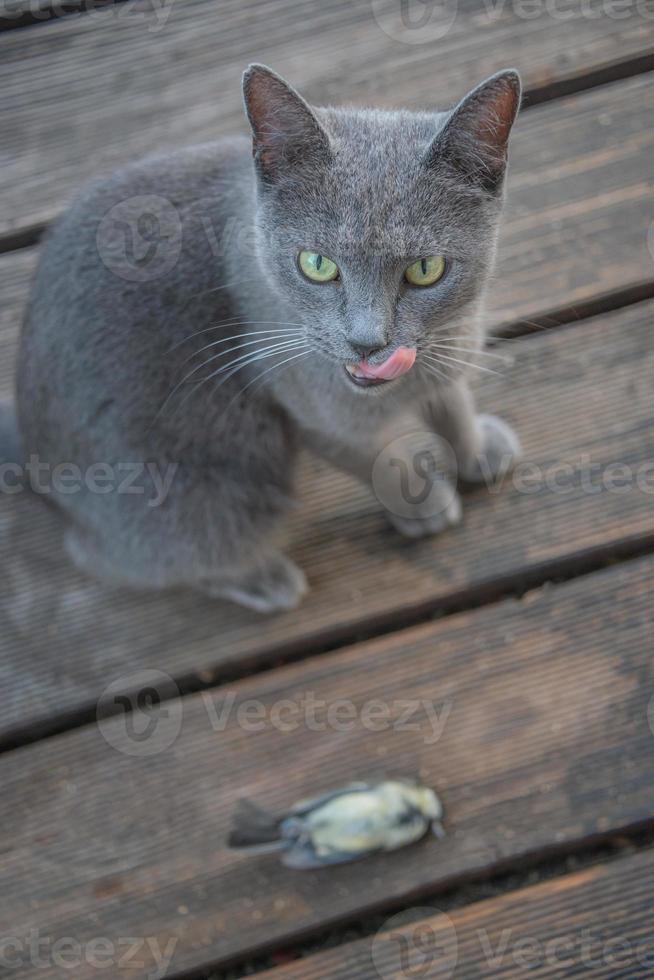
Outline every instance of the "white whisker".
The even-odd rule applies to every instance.
[[[303,331],[293,331],[285,330],[283,331],[262,331],[256,333],[264,335],[258,339],[246,341],[243,343],[235,345],[216,354],[216,358],[244,347],[256,345],[266,340],[273,340],[277,337],[290,339],[303,336]],[[186,357],[182,363],[186,363],[201,353],[230,340],[239,339],[249,334],[240,334],[231,336],[204,346]]]
[[[232,399],[224,412],[227,412],[231,406],[250,386],[264,377],[277,368],[281,368],[283,365],[295,360],[300,357],[312,352],[310,348],[298,353],[278,363],[273,365],[242,388]],[[308,347],[310,345],[303,345]]]
[[[482,372],[502,377],[502,374],[499,372],[473,362],[464,360],[440,353],[431,358],[426,353],[422,356],[428,359],[435,360],[439,363],[446,361],[475,369]]]
[[[171,347],[166,353],[170,353],[189,340],[204,333],[224,327],[230,327],[234,328],[238,326],[261,325],[270,324],[284,327],[289,326],[302,327],[303,324],[290,321],[278,321],[272,320],[266,321],[240,320],[236,319],[226,320],[212,326],[196,332],[184,338]],[[234,337],[254,335],[260,333],[265,333],[269,331],[252,331],[247,333],[244,332],[228,339],[236,339]]]
[[[434,366],[435,365],[428,364],[423,360],[420,361],[420,366],[424,368],[427,372],[447,382],[451,381],[450,380],[449,376]]]
[[[302,346],[309,346],[299,340],[275,345],[256,352],[250,352],[230,362],[203,378],[197,379],[187,396],[182,400],[181,405],[185,403],[188,397],[196,391],[205,383],[219,376],[224,375],[216,385],[215,389],[219,388],[239,371],[275,354],[282,354]]]
[[[287,338],[264,347],[260,347],[253,351],[249,351],[234,358],[218,368],[205,378],[195,379],[199,383],[224,373],[243,362],[254,362],[269,351],[275,352],[278,349],[301,342],[292,338]],[[208,365],[223,355],[219,353],[213,355],[198,365],[186,376],[187,380],[192,374]]]
[[[207,359],[189,371],[173,388],[164,401],[152,424],[155,422],[168,403],[179,389],[190,380],[193,375],[213,361],[221,356],[221,352]],[[228,369],[233,365],[249,357],[255,357],[257,352],[251,351],[229,362],[219,369],[218,373]],[[286,340],[278,345],[273,345],[273,347],[280,346],[287,342]],[[263,348],[264,351],[270,348]],[[205,379],[197,379],[200,381]]]
[[[499,360],[505,363],[510,362],[506,355],[499,354],[489,351],[482,350],[472,347],[468,348],[444,343],[429,344],[425,349],[431,351],[438,349],[442,349],[448,351],[460,352],[489,357]]]
[[[226,289],[242,283],[253,281],[258,277],[254,276],[252,277],[247,277],[237,280],[235,280],[213,287],[207,289],[191,295],[187,300],[187,303],[196,298],[202,296]]]

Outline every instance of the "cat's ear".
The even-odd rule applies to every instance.
[[[331,156],[329,138],[312,110],[300,95],[278,75],[264,65],[254,64],[248,67],[243,76],[243,92],[246,110],[253,134],[253,154],[258,171],[264,181],[273,183],[299,165],[310,162],[328,162]]]
[[[520,105],[521,87],[519,75],[514,69],[508,69],[492,76],[469,93],[452,111],[443,128],[434,139],[426,155],[425,162],[427,166],[436,167],[441,161],[445,161],[467,180],[491,193],[496,193],[501,187],[506,167],[509,135]]]

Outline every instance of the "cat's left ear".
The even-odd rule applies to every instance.
[[[497,193],[501,188],[506,166],[509,135],[520,106],[521,84],[517,71],[509,69],[492,76],[469,93],[452,111],[443,128],[434,139],[426,155],[425,164],[434,168],[442,160],[455,168],[462,177],[491,193]]]
[[[328,162],[331,156],[329,138],[312,109],[299,94],[278,75],[264,65],[254,64],[248,67],[243,77],[243,92],[246,110],[253,134],[253,154],[260,177],[266,182],[273,183],[299,165],[315,162]]]

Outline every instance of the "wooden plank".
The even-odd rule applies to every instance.
[[[291,526],[291,553],[308,574],[312,589],[301,607],[291,613],[262,618],[237,607],[188,593],[147,595],[106,588],[74,572],[63,553],[59,518],[30,494],[1,499],[0,542],[5,581],[0,607],[4,651],[0,663],[0,729],[4,735],[92,705],[109,678],[121,678],[128,689],[132,672],[141,667],[159,667],[179,677],[217,678],[236,666],[269,664],[284,654],[311,649],[438,608],[458,597],[496,590],[499,583],[546,575],[559,566],[626,549],[640,549],[654,538],[651,461],[654,456],[651,384],[654,368],[651,332],[654,302],[646,302],[569,327],[515,341],[516,362],[503,378],[490,376],[478,392],[483,410],[501,411],[522,435],[526,460],[537,467],[535,481],[527,470],[494,493],[481,489],[466,496],[463,524],[438,538],[409,543],[387,528],[377,500],[361,485],[307,458],[299,485],[301,504]],[[627,465],[626,478],[614,469],[617,463]]]
[[[539,107],[523,117],[513,142],[508,190],[508,204],[501,239],[500,259],[489,305],[489,317],[494,324],[539,317],[539,312],[574,306],[601,295],[653,280],[654,256],[647,246],[652,216],[644,201],[654,193],[654,173],[650,162],[654,149],[654,134],[643,135],[643,117],[654,113],[654,75],[645,75]]]
[[[444,37],[401,27],[394,0],[340,0],[304,3],[299,16],[296,0],[187,0],[183,2],[133,0],[104,9],[60,18],[40,29],[5,32],[0,39],[0,84],[13,95],[4,109],[0,190],[4,203],[1,230],[4,234],[51,219],[84,179],[145,153],[209,139],[244,125],[240,93],[240,73],[250,60],[266,61],[295,82],[311,100],[322,103],[347,102],[436,107],[451,104],[482,78],[508,63],[522,70],[528,90],[579,80],[586,74],[610,77],[617,64],[636,58],[641,69],[653,49],[652,21],[643,15],[637,0],[616,19],[604,0],[571,0],[560,18],[544,3],[538,15],[524,16],[522,0],[464,0],[452,6],[454,21]]]
[[[5,934],[21,938],[35,929],[48,950],[56,939],[71,935],[85,948],[94,937],[149,937],[163,949],[176,939],[169,975],[245,955],[270,944],[284,945],[313,929],[397,903],[536,856],[554,847],[574,851],[585,841],[641,824],[654,816],[654,742],[647,711],[653,688],[654,560],[650,557],[527,595],[253,677],[231,687],[167,703],[148,728],[146,714],[138,709],[133,730],[122,715],[1,756],[0,826],[3,830],[3,884],[0,907]],[[247,856],[225,850],[223,843],[236,800],[244,795],[276,811],[309,794],[356,779],[416,774],[439,791],[444,801],[449,838],[441,844],[432,838],[398,854],[372,857],[366,863],[301,874],[282,867],[276,856]],[[21,964],[24,979],[61,976],[46,957],[44,965]],[[74,974],[81,980],[97,976],[96,968],[83,961]],[[129,974],[141,980],[153,964],[143,948],[142,967]]]
[[[654,962],[654,929],[650,912],[654,904],[654,853],[651,849],[635,855],[614,860],[444,914],[437,912],[430,918],[411,917],[411,923],[403,926],[402,919],[392,920],[377,935],[303,959],[295,963],[259,973],[260,980],[388,980],[392,978],[427,977],[431,980],[492,975],[513,978],[529,976],[560,978],[585,974],[595,978],[638,977],[651,976]]]

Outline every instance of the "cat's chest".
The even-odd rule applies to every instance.
[[[299,429],[305,432],[312,441],[325,440],[348,447],[382,447],[408,433],[425,427],[420,415],[412,406],[398,405],[396,401],[376,399],[357,393],[350,397],[347,391],[336,396],[332,393],[320,395],[313,389],[311,395],[293,399],[291,412]]]

